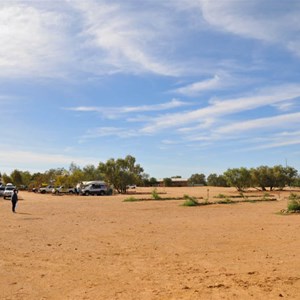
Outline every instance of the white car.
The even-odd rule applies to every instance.
[[[40,187],[38,191],[43,194],[47,193],[51,193],[54,187],[53,185],[49,185],[45,187]]]
[[[55,194],[74,194],[76,193],[76,189],[71,187],[67,188],[63,186],[58,186],[60,187],[54,188],[52,189],[52,193]]]
[[[4,199],[8,198],[12,198],[11,197],[13,193],[13,192],[16,188],[15,186],[11,184],[7,184],[5,187],[5,189],[3,193],[3,197]]]

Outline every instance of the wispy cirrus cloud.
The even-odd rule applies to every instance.
[[[248,96],[225,100],[218,100],[212,101],[207,107],[183,113],[179,113],[169,114],[153,118],[151,122],[142,129],[142,131],[147,133],[159,131],[167,128],[183,126],[187,124],[196,123],[203,123],[206,119],[219,118],[222,116],[231,115],[255,109],[261,107],[268,106],[289,101],[300,96],[300,89],[299,85],[286,85],[284,86],[274,87],[265,89],[256,93],[256,95]]]
[[[102,137],[115,136],[119,138],[128,138],[135,137],[140,135],[140,133],[134,129],[123,128],[119,127],[99,127],[97,128],[90,129],[80,138],[80,142],[82,142],[89,139],[93,139]]]
[[[186,86],[175,89],[173,92],[178,93],[183,95],[192,96],[198,95],[202,92],[207,90],[211,90],[220,88],[222,85],[220,79],[221,78],[217,75],[216,74],[213,78],[204,80],[203,81],[195,82]]]
[[[148,112],[163,111],[181,107],[184,106],[191,105],[187,102],[185,102],[175,99],[173,99],[169,102],[164,103],[149,105],[134,106],[112,107],[101,107],[83,106],[64,108],[64,109],[73,111],[82,112],[94,112],[102,114],[107,117],[116,116],[126,114],[137,113]]]
[[[297,131],[289,132],[280,132],[260,139],[256,144],[256,145],[249,148],[247,149],[254,150],[260,150],[274,148],[286,147],[300,144],[300,131],[295,130]]]
[[[178,76],[182,71],[183,64],[169,59],[167,54],[170,50],[167,42],[173,39],[173,23],[172,18],[162,6],[146,9],[120,1],[113,2],[102,0],[71,1],[65,0],[58,2],[46,2],[40,3],[33,1],[17,0],[9,2],[0,3],[0,75],[15,77],[33,76],[52,77],[73,76],[78,73],[101,74],[110,74],[118,72],[127,73],[152,73],[165,76]]]
[[[228,134],[230,133],[239,134],[242,132],[251,130],[267,128],[271,128],[272,130],[277,129],[282,129],[286,127],[293,129],[295,125],[300,124],[300,113],[298,112],[296,113],[286,114],[270,117],[258,118],[251,120],[241,122],[237,122],[232,124],[223,126],[214,131],[219,134]]]
[[[112,72],[131,72],[135,73],[146,72],[150,72],[161,75],[176,76],[180,73],[180,68],[169,62],[166,56],[162,55],[161,48],[168,50],[167,45],[161,42],[168,37],[172,31],[168,22],[164,20],[165,13],[158,6],[156,11],[139,9],[134,9],[123,2],[113,3],[106,1],[99,1],[87,0],[70,2],[70,4],[79,11],[82,17],[82,26],[81,35],[89,41],[85,44],[101,51],[101,59],[96,52],[90,63],[98,65],[105,64],[110,66]],[[152,18],[156,20],[155,22],[149,22]],[[171,19],[168,16],[167,20]]]
[[[172,92],[178,93],[187,96],[196,96],[206,91],[216,91],[224,89],[229,87],[235,84],[235,85],[238,84],[239,80],[224,72],[220,72],[216,74],[211,78],[200,81],[194,82],[185,86],[172,90]]]
[[[196,2],[192,0],[186,0],[193,8],[198,7],[201,12],[204,19],[207,23],[219,30],[241,36],[247,38],[252,38],[272,43],[278,44],[288,49],[298,55],[300,55],[299,45],[300,41],[299,35],[300,25],[299,21],[300,7],[299,2],[291,0],[287,0],[284,4],[276,0],[271,0],[264,2],[258,0],[248,1],[241,1],[239,2],[234,0],[220,1],[200,0]]]

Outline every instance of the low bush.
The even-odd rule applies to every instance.
[[[155,200],[161,200],[161,198],[158,194],[156,187],[152,192],[152,198]]]
[[[300,195],[294,194],[296,193],[291,193],[289,197],[288,206],[287,208],[289,212],[294,211],[300,212]]]
[[[198,206],[199,204],[200,203],[196,200],[197,199],[188,195],[184,195],[185,202],[181,205],[186,206]]]
[[[224,197],[223,199],[216,202],[218,204],[228,204],[237,203],[233,201],[228,197]]]
[[[218,194],[218,195],[213,198],[227,198],[227,196],[223,194]]]
[[[133,202],[140,201],[140,200],[134,197],[130,197],[123,200],[125,202]]]

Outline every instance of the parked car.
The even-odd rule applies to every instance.
[[[93,184],[88,184],[83,186],[80,190],[80,194],[83,195],[105,195],[108,193],[109,189],[107,185],[103,183],[91,183]]]
[[[52,193],[55,194],[74,194],[76,193],[76,189],[72,187],[66,188],[68,187],[60,186],[56,188],[54,188],[52,189]]]
[[[4,185],[0,185],[0,197],[3,197],[4,193],[5,187]]]
[[[127,185],[126,188],[129,189],[136,189],[137,186],[135,185]]]
[[[15,186],[11,184],[7,184],[5,187],[4,194],[3,192],[3,197],[4,199],[8,198],[12,198],[11,197],[13,193],[13,192],[16,188]]]
[[[51,193],[54,187],[53,185],[49,185],[45,187],[40,187],[38,191],[43,194],[47,193]]]

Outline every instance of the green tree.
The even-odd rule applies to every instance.
[[[120,158],[116,160],[112,158],[105,163],[100,163],[98,167],[99,171],[103,174],[106,182],[114,186],[118,193],[126,193],[128,185],[138,184],[141,182],[144,169],[138,164],[136,164],[136,160],[132,155],[127,155],[124,159]]]
[[[73,174],[75,172],[79,170],[81,170],[81,169],[78,165],[73,162],[72,162],[69,167],[69,174]]]
[[[46,176],[42,173],[38,172],[32,175],[32,179],[30,184],[28,186],[30,190],[34,188],[39,188],[37,187],[43,186],[41,185],[45,182],[44,177]]]
[[[300,176],[298,175],[293,181],[291,185],[291,186],[296,187],[300,187]]]
[[[261,190],[266,191],[267,186],[268,187],[272,188],[274,185],[275,184],[274,179],[273,172],[272,168],[271,168],[267,166],[259,166],[261,167],[253,168],[250,171],[252,184],[251,185],[256,188],[257,187],[259,187]]]
[[[12,181],[12,178],[5,173],[3,173],[2,178],[4,184],[11,183],[12,183],[13,179]]]
[[[274,188],[278,188],[282,190],[285,186],[290,186],[294,180],[296,177],[297,179],[297,170],[292,167],[286,166],[288,167],[284,167],[280,165],[277,165],[272,168],[272,185],[270,186],[270,190],[272,190]]]
[[[172,185],[172,179],[170,178],[164,178],[163,181],[165,187],[171,187]]]
[[[90,165],[85,166],[82,171],[83,171],[84,180],[86,181],[99,180],[103,180],[104,178],[102,173],[100,169],[95,167],[95,166],[90,164]]]
[[[196,174],[191,175],[191,176],[188,180],[189,184],[194,185],[196,184],[201,185],[207,185],[206,178],[206,176],[205,175],[201,173],[201,174],[196,173]]]
[[[16,170],[13,171],[10,175],[11,178],[14,185],[19,186],[23,184],[21,172],[20,171],[16,169]]]
[[[68,170],[67,172],[64,168],[59,168],[55,169],[54,168],[50,169],[43,174],[43,184],[54,184],[56,181],[57,176],[62,175],[68,174]]]
[[[212,186],[227,187],[228,185],[226,180],[224,176],[225,175],[218,175],[214,173],[211,173],[207,178],[207,185]]]
[[[152,176],[149,180],[150,186],[156,186],[158,183],[157,179],[153,177]]]
[[[250,171],[247,169],[243,167],[239,168],[228,169],[225,173],[224,171],[224,176],[229,186],[235,187],[238,191],[243,191],[251,186],[251,178]]]
[[[68,186],[73,187],[75,187],[79,182],[80,184],[80,182],[85,180],[84,177],[84,172],[80,169],[75,169],[77,170],[73,170],[73,172],[69,175],[68,180],[69,180],[68,182]]]
[[[284,169],[284,171],[286,179],[286,185],[291,186],[293,182],[294,182],[298,175],[298,172],[295,168],[288,166],[287,165]]]
[[[32,178],[32,176],[30,172],[28,171],[21,171],[22,180],[22,184],[27,187],[30,185]]]

